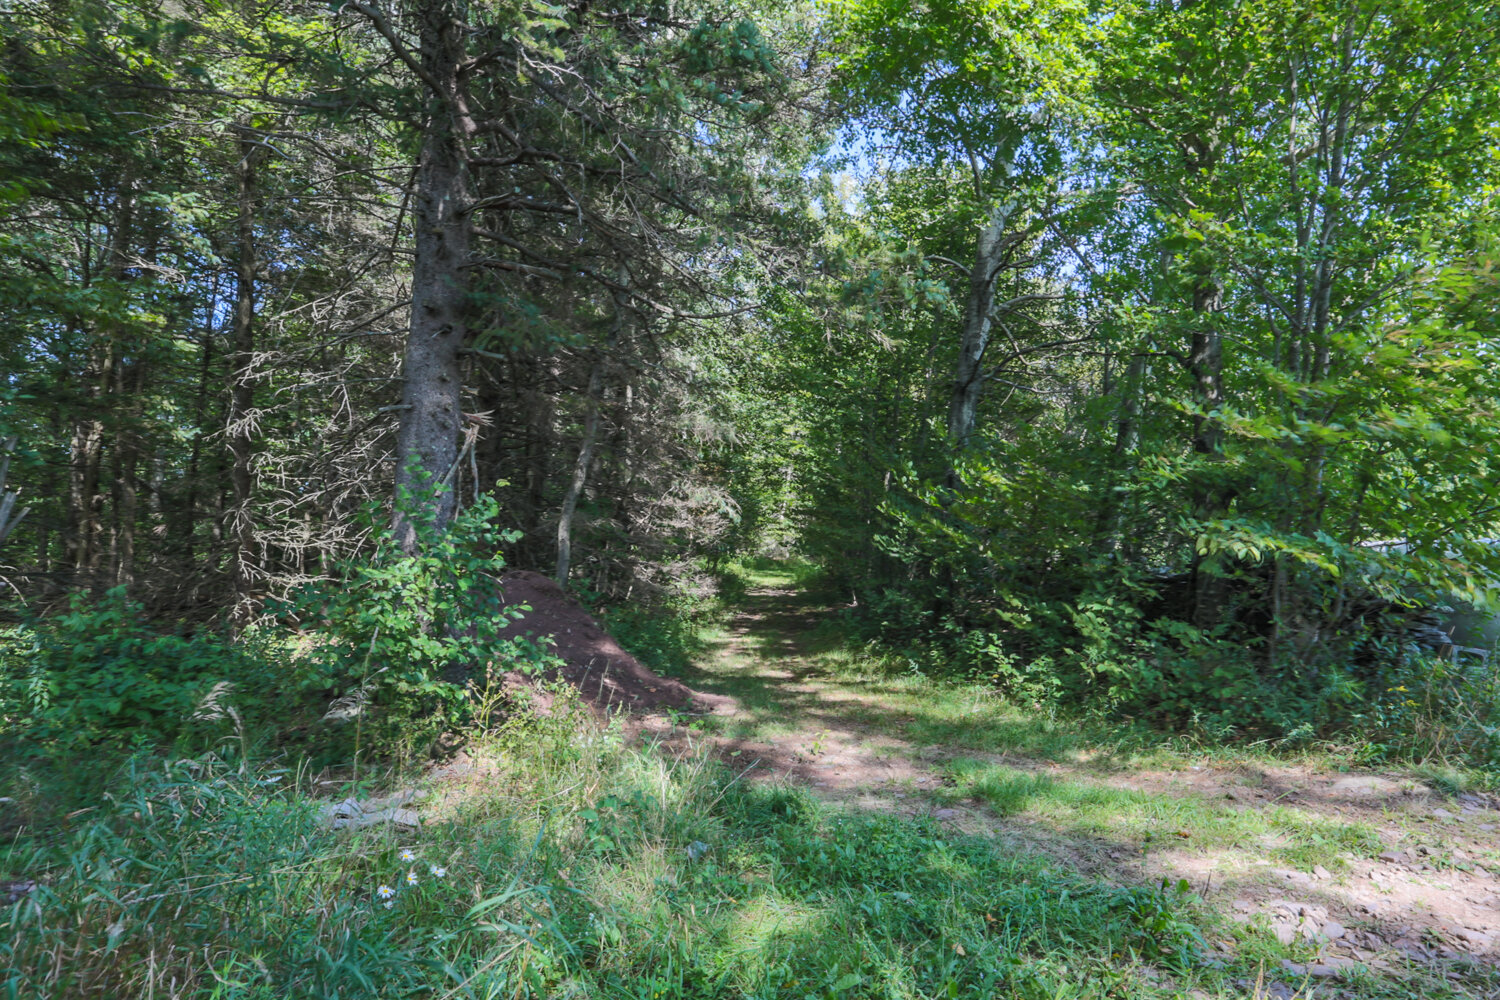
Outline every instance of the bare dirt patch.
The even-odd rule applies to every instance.
[[[679,681],[655,674],[619,645],[589,613],[547,577],[531,571],[511,571],[501,578],[503,598],[508,605],[524,605],[530,608],[525,617],[501,633],[506,637],[553,638],[551,650],[565,665],[542,675],[541,680],[562,680],[576,688],[587,705],[601,716],[616,712],[647,713],[671,709],[700,712],[714,710],[723,699],[693,691]],[[516,671],[506,675],[507,684],[517,689],[533,688],[533,684]],[[547,711],[553,699],[543,690],[533,695],[537,709]]]
[[[822,615],[788,591],[761,590],[751,594],[752,606],[733,620],[716,655],[733,674],[744,700],[721,695],[706,712],[731,723],[743,712],[773,723],[778,735],[758,740],[709,735],[720,757],[752,778],[785,780],[804,785],[818,796],[850,807],[933,817],[969,834],[994,837],[1005,849],[1036,851],[1119,884],[1185,878],[1209,904],[1237,922],[1262,923],[1283,942],[1303,941],[1316,948],[1316,962],[1283,970],[1283,974],[1330,977],[1347,965],[1457,960],[1500,963],[1500,800],[1484,794],[1448,798],[1409,776],[1368,772],[1338,773],[1289,764],[1188,764],[1176,769],[1114,770],[1084,761],[1072,764],[1009,754],[982,755],[958,748],[912,745],[897,728],[881,729],[868,723],[875,694],[818,673],[814,658],[805,655],[805,637]],[[1074,783],[1130,790],[1166,800],[1190,798],[1237,811],[1292,810],[1312,821],[1362,825],[1377,832],[1382,849],[1377,858],[1342,852],[1336,872],[1317,864],[1306,870],[1266,856],[1289,847],[1274,831],[1261,842],[1158,848],[1146,853],[1130,845],[1080,836],[1032,815],[997,815],[982,803],[941,794],[946,761],[980,758]],[[644,719],[641,725],[669,748],[684,745],[677,721]],[[756,684],[774,696],[761,705]],[[797,711],[776,712],[783,703]]]

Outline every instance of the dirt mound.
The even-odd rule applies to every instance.
[[[505,605],[527,605],[532,610],[501,634],[508,637],[554,637],[552,652],[566,662],[563,667],[544,676],[562,679],[579,690],[587,704],[601,715],[622,710],[644,713],[663,710],[711,711],[716,697],[695,692],[678,681],[656,675],[625,650],[592,617],[549,578],[531,571],[511,571],[500,578]],[[536,706],[545,712],[552,699],[543,692],[536,692]],[[526,683],[520,674],[506,675],[509,683],[518,687]]]

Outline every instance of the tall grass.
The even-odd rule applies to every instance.
[[[996,839],[958,834],[932,820],[833,810],[793,787],[751,783],[706,753],[633,746],[619,727],[600,727],[564,707],[550,718],[515,719],[475,751],[465,774],[431,782],[421,830],[332,831],[320,818],[310,784],[293,771],[214,758],[138,761],[93,808],[39,829],[23,829],[0,854],[0,884],[29,879],[39,885],[0,914],[0,990],[8,997],[290,998],[752,998],[1151,997],[1244,995],[1233,982],[1285,954],[1269,935],[1249,932],[1228,970],[1217,967],[1208,941],[1226,933],[1185,891],[1170,887],[1112,885],[1037,855],[1009,853]]]

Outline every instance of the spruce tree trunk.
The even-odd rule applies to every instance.
[[[618,344],[625,320],[625,311],[621,294],[615,294],[615,315],[604,351],[598,354],[591,369],[587,392],[587,406],[583,435],[573,473],[564,496],[560,513],[557,537],[557,559],[554,577],[560,587],[566,588],[571,561],[571,532],[574,515],[585,486],[597,439],[603,393],[604,368],[609,354]]]
[[[103,412],[112,408],[111,391],[117,377],[116,367],[120,362],[120,331],[109,325],[91,348],[89,364],[83,376],[89,411],[76,416],[69,444],[69,556],[75,585],[92,589],[99,587],[104,535],[104,506],[101,491],[105,437]],[[116,210],[104,273],[116,280],[123,280],[135,218],[134,184],[127,175],[117,189]]]
[[[238,141],[237,184],[238,213],[236,259],[236,298],[233,319],[233,353],[231,359],[231,390],[226,425],[226,438],[231,456],[231,482],[233,493],[230,536],[233,540],[232,575],[234,598],[232,618],[238,626],[246,623],[250,613],[255,541],[253,520],[250,511],[254,482],[251,461],[254,449],[253,437],[256,251],[254,229],[256,212],[255,165],[259,150],[248,131],[242,130]]]
[[[430,88],[427,119],[423,130],[413,206],[414,250],[410,320],[403,363],[404,388],[398,433],[394,530],[398,544],[409,553],[418,546],[414,517],[428,518],[439,531],[445,528],[455,512],[455,496],[446,479],[457,459],[462,424],[460,354],[466,335],[467,265],[469,261],[468,185],[462,148],[475,130],[465,104],[460,71],[464,57],[463,28],[447,0],[426,0],[418,6],[421,64]]]
[[[602,356],[595,360],[590,376],[587,393],[587,407],[583,434],[573,472],[562,502],[557,533],[557,557],[554,578],[560,586],[566,588],[571,562],[571,529],[578,502],[585,486],[597,438],[601,404],[604,360]]]

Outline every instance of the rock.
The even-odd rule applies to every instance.
[[[366,812],[376,811],[403,806],[423,798],[425,794],[414,789],[405,789],[393,793],[389,795],[367,800],[361,804],[361,809]]]
[[[1398,863],[1404,860],[1404,852],[1394,851],[1383,851],[1378,856],[1379,860],[1389,863]]]
[[[1332,879],[1332,874],[1323,866],[1319,864],[1314,866],[1313,871],[1314,877],[1323,880]]]
[[[335,818],[331,824],[334,829],[354,829],[389,823],[400,826],[415,827],[421,825],[421,817],[414,810],[395,808],[360,814],[355,816]]]
[[[34,880],[19,881],[0,883],[0,905],[10,906],[36,890],[38,883]]]
[[[360,815],[362,810],[358,802],[351,798],[335,803],[324,805],[319,812],[325,817],[331,818],[336,817],[350,817]]]
[[[959,815],[958,810],[947,808],[941,808],[934,811],[933,816],[939,820],[951,820],[956,819]]]
[[[1433,817],[1445,820],[1451,820],[1459,818],[1456,815],[1443,808],[1435,808],[1430,812]]]
[[[1256,983],[1248,979],[1241,978],[1235,982],[1240,989],[1248,992],[1257,988],[1262,991],[1256,995],[1264,1000],[1291,1000],[1296,996],[1298,991],[1292,987],[1280,982]]]
[[[1346,928],[1341,924],[1336,921],[1331,920],[1326,922],[1321,926],[1320,933],[1326,938],[1330,940],[1337,940],[1345,936],[1346,932]]]
[[[320,816],[335,829],[355,829],[388,823],[401,826],[414,827],[421,825],[421,817],[413,810],[402,807],[422,797],[420,793],[407,789],[385,796],[361,802],[352,798],[326,804],[320,808]]]
[[[1248,913],[1253,910],[1253,902],[1249,899],[1236,899],[1233,903],[1233,907],[1237,912]]]
[[[1351,798],[1364,798],[1380,796],[1393,796],[1400,793],[1400,787],[1396,782],[1374,776],[1351,776],[1334,781],[1328,789],[1332,794]]]
[[[1272,928],[1274,935],[1281,944],[1286,945],[1292,944],[1296,938],[1296,930],[1292,925],[1284,923],[1276,923]]]

